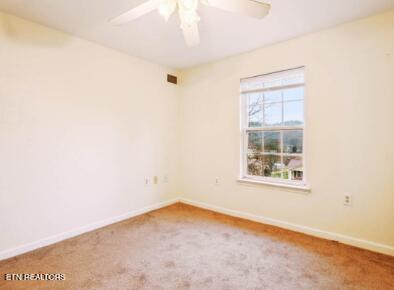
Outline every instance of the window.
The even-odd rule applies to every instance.
[[[299,186],[305,186],[304,145],[304,68],[299,68],[250,78],[241,80],[242,116],[242,179],[246,179]]]

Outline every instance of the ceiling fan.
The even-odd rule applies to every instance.
[[[148,0],[142,4],[110,20],[111,23],[117,25],[125,24],[150,12],[157,9],[158,11],[165,19],[167,21],[174,12],[178,9],[178,13],[180,18],[181,24],[180,26],[183,32],[186,44],[189,46],[193,46],[198,45],[200,41],[198,27],[198,23],[200,19],[197,13],[199,3],[231,12],[238,13],[255,18],[261,19],[269,13],[271,7],[270,4],[263,3],[256,0]]]

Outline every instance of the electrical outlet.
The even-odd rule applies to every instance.
[[[216,178],[215,180],[215,184],[217,187],[220,183],[220,182],[219,178]]]
[[[153,179],[153,184],[158,184],[158,176],[154,176]]]
[[[164,183],[168,183],[168,175],[164,175],[163,180]]]
[[[149,185],[149,178],[146,177],[144,183],[145,181],[145,186]]]
[[[344,205],[347,206],[352,206],[352,196],[349,194],[345,194],[344,197]]]

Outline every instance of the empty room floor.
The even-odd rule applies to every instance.
[[[41,282],[33,281],[8,281],[0,280],[0,289],[33,289],[37,287],[41,289],[394,289],[394,258],[341,244],[274,227],[232,217],[178,203],[174,205],[139,216],[29,253],[0,262],[0,273],[65,273],[66,281]]]

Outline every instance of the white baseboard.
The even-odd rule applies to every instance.
[[[299,225],[286,222],[266,217],[251,214],[244,212],[229,209],[205,203],[184,198],[180,198],[180,202],[205,209],[232,216],[254,221],[260,223],[267,224],[294,231],[325,239],[332,240],[345,244],[392,256],[394,256],[394,247],[378,243],[360,239],[344,235]]]
[[[280,227],[287,229],[330,240],[334,240],[349,245],[389,255],[394,256],[394,247],[378,243],[360,239],[344,235],[312,228],[286,222],[266,217],[251,214],[239,211],[229,209],[201,202],[183,198],[175,198],[170,200],[158,203],[117,216],[69,231],[14,248],[0,252],[0,260],[6,259],[43,247],[92,231],[105,226],[131,218],[148,212],[180,202],[194,206],[214,211],[220,213],[253,221]]]
[[[180,201],[178,198],[173,199],[158,203],[139,209],[114,217],[110,218],[91,224],[52,236],[24,245],[0,252],[0,261],[9,258],[40,248],[74,237],[97,229],[108,225],[128,219],[148,212],[171,205]]]

